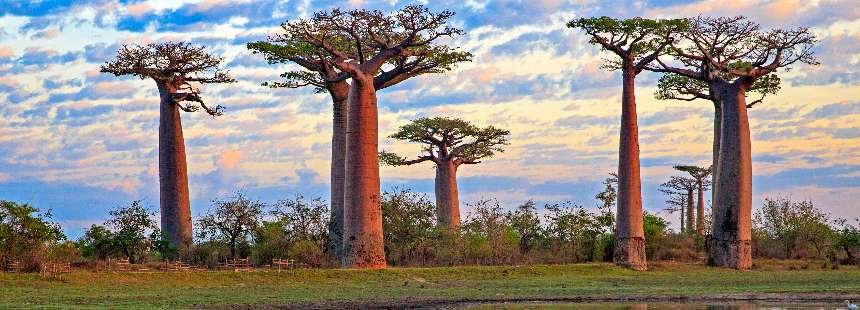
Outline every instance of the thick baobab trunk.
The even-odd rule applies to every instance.
[[[349,85],[345,81],[333,83],[328,85],[328,90],[331,96],[333,104],[333,116],[331,148],[331,163],[330,167],[331,183],[331,196],[330,200],[331,204],[329,230],[330,245],[329,246],[329,257],[336,260],[340,260],[342,256],[343,242],[343,226],[344,220],[343,209],[344,201],[346,141],[347,111],[347,98],[349,90]]]
[[[459,228],[460,222],[460,218],[458,194],[457,179],[456,180],[457,166],[451,161],[440,161],[436,166],[435,189],[438,226],[448,228],[453,230]]]
[[[717,199],[713,208],[713,218],[709,248],[709,264],[740,269],[747,269],[751,267],[751,192],[752,188],[751,171],[751,146],[749,125],[745,101],[745,90],[743,85],[717,80],[710,85],[718,92],[722,108],[722,119],[719,161],[719,172],[717,188]]]
[[[189,197],[187,170],[185,148],[179,109],[177,105],[171,98],[171,93],[175,93],[176,89],[167,83],[158,83],[160,95],[159,151],[160,212],[161,218],[161,228],[173,245],[182,250],[187,249],[192,243],[192,226]]]
[[[693,190],[688,188],[687,193],[687,204],[686,208],[687,216],[687,231],[690,235],[696,231],[696,224],[694,220],[695,219]]]
[[[704,198],[703,200],[704,194],[703,181],[699,180],[697,183],[698,198],[697,203],[696,233],[701,237],[704,237]]]
[[[720,142],[721,137],[722,117],[721,106],[713,91],[711,95],[714,106],[714,121],[712,153],[712,170],[711,175],[712,181],[711,186],[712,200],[711,198],[712,208],[716,204],[718,192],[719,166]]]
[[[616,236],[614,252],[614,263],[636,270],[647,270],[645,250],[641,193],[638,130],[634,87],[635,79],[635,71],[627,64],[623,71],[622,113],[621,119],[618,176],[618,194]]]
[[[344,238],[342,263],[344,267],[357,268],[386,268],[384,249],[380,200],[380,187],[378,151],[377,101],[372,76],[353,76],[349,92],[348,104],[344,206]]]

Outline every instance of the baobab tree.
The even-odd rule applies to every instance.
[[[678,212],[680,216],[679,228],[679,232],[684,233],[685,231],[685,223],[686,215],[685,215],[687,203],[686,199],[687,197],[686,193],[680,192],[676,190],[660,185],[662,186],[658,189],[668,197],[664,202],[668,205],[663,209],[671,214]]]
[[[711,97],[720,104],[721,119],[718,158],[714,168],[715,176],[712,229],[708,242],[709,264],[747,270],[752,265],[751,238],[752,180],[751,143],[746,98],[746,93],[759,79],[799,63],[818,65],[812,49],[817,41],[814,34],[807,28],[761,30],[759,25],[741,16],[712,18],[700,16],[692,20],[689,30],[684,33],[683,40],[671,43],[670,54],[675,61],[656,60],[657,65],[649,66],[649,70],[667,73],[673,73],[706,83]]]
[[[206,104],[199,93],[198,84],[219,83],[231,83],[236,81],[220,68],[223,58],[212,56],[201,46],[196,46],[183,42],[150,43],[144,46],[124,46],[118,51],[117,58],[102,65],[100,71],[118,76],[132,75],[142,79],[151,79],[155,81],[160,97],[159,144],[159,172],[161,229],[175,246],[181,249],[187,249],[192,243],[192,229],[185,148],[180,115],[178,111],[193,112],[201,110],[212,116],[221,116],[224,108],[219,105],[211,107]]]
[[[330,174],[331,178],[330,197],[331,202],[329,232],[329,255],[335,259],[341,259],[344,212],[345,174],[347,115],[347,100],[350,86],[348,82],[349,74],[334,65],[337,55],[315,45],[311,40],[312,36],[331,36],[331,46],[344,54],[356,54],[358,50],[372,51],[374,47],[366,46],[369,42],[365,40],[353,43],[354,38],[330,32],[334,30],[345,30],[334,24],[314,28],[317,32],[309,34],[300,22],[288,22],[281,25],[283,32],[270,36],[268,40],[248,43],[247,47],[255,53],[261,53],[270,64],[292,63],[299,66],[298,70],[287,71],[282,74],[283,81],[266,82],[262,85],[274,88],[293,88],[312,87],[316,93],[328,93],[332,101],[332,129]],[[467,52],[438,48],[428,55],[402,56],[392,63],[384,70],[379,70],[373,78],[374,90],[379,90],[395,85],[412,77],[424,74],[443,73],[451,70],[456,63],[471,60],[472,55]],[[347,14],[335,8],[329,15],[338,16]],[[325,23],[324,19],[310,22]]]
[[[410,5],[399,11],[387,15],[377,11],[360,10],[342,11],[338,9],[315,13],[311,18],[290,22],[284,28],[302,36],[303,40],[314,47],[332,55],[329,61],[336,68],[349,76],[349,89],[347,99],[347,115],[343,225],[343,251],[342,264],[347,267],[368,268],[386,268],[380,202],[378,149],[377,92],[376,76],[397,74],[388,68],[402,66],[408,67],[428,62],[436,64],[433,70],[448,71],[458,62],[469,59],[452,60],[436,59],[463,56],[457,49],[438,43],[442,39],[460,36],[464,31],[446,24],[454,13],[449,11],[433,12],[420,5]],[[392,78],[389,83],[399,82],[415,75],[401,74],[396,78]]]
[[[686,21],[682,19],[654,20],[638,18],[619,20],[604,16],[597,18],[581,18],[568,23],[567,27],[583,29],[590,38],[589,42],[613,53],[619,58],[607,61],[606,67],[615,70],[620,70],[622,75],[622,109],[619,148],[617,223],[616,228],[616,239],[613,259],[615,263],[637,270],[647,270],[644,238],[638,136],[638,129],[635,96],[635,78],[653,61],[665,52],[666,48],[678,33],[686,28]]]
[[[379,156],[381,163],[395,166],[412,165],[428,161],[433,162],[436,168],[435,187],[437,218],[438,226],[451,229],[457,229],[460,224],[460,219],[457,177],[458,168],[462,165],[480,164],[482,159],[491,157],[497,153],[503,152],[503,146],[508,144],[509,131],[491,126],[480,128],[462,119],[441,117],[425,118],[417,119],[399,128],[397,132],[388,137],[394,139],[424,144],[421,155],[414,159],[408,159],[396,154],[383,151]]]
[[[696,212],[696,233],[701,237],[705,237],[704,224],[704,216],[705,212],[704,203],[704,191],[708,190],[711,185],[710,181],[706,179],[711,175],[712,167],[703,167],[687,165],[674,166],[674,169],[688,173],[695,182],[697,193]]]
[[[696,182],[694,179],[680,176],[671,176],[670,180],[660,185],[660,191],[666,194],[670,197],[667,203],[671,206],[679,207],[684,215],[682,215],[682,232],[693,233],[696,229],[696,224],[694,220],[695,216],[694,204],[694,193],[696,189]],[[681,196],[684,198],[678,199],[676,196]],[[687,219],[685,223],[683,223],[683,219]],[[679,204],[678,202],[683,202],[683,204]]]
[[[721,126],[722,116],[720,103],[715,96],[710,95],[710,90],[706,82],[670,72],[662,75],[658,82],[658,89],[654,96],[661,100],[669,100],[692,101],[699,99],[711,101],[714,107],[713,135],[712,144],[712,169],[719,161],[719,150],[721,131]],[[780,89],[780,78],[775,74],[769,74],[758,79],[752,84],[745,94],[748,95],[756,94],[757,98],[746,104],[748,109],[761,102],[769,95],[775,95]],[[711,173],[711,184],[717,184],[716,173]],[[712,190],[712,195],[711,202],[716,201],[716,190]],[[700,230],[702,225],[698,225]]]

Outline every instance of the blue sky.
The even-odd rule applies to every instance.
[[[617,164],[620,76],[599,67],[606,55],[588,44],[584,34],[564,27],[565,22],[576,17],[603,15],[618,17],[685,17],[700,14],[719,16],[744,14],[766,27],[810,27],[822,40],[816,49],[821,66],[798,66],[783,74],[783,92],[750,110],[753,141],[755,206],[770,195],[809,199],[837,217],[860,217],[860,69],[860,11],[852,1],[821,0],[723,1],[476,1],[205,1],[163,0],[0,1],[0,198],[31,203],[41,209],[51,209],[70,236],[76,237],[90,224],[103,222],[108,209],[140,199],[157,210],[157,95],[154,82],[98,74],[98,66],[112,56],[120,45],[180,39],[207,46],[214,54],[224,57],[226,66],[240,82],[230,85],[207,85],[202,89],[207,101],[228,107],[226,115],[216,118],[199,113],[183,114],[188,156],[193,214],[207,210],[211,200],[243,188],[249,195],[270,202],[300,194],[327,198],[331,107],[326,94],[314,94],[310,89],[274,90],[259,86],[263,81],[274,81],[290,65],[270,66],[243,46],[278,32],[280,23],[333,7],[394,10],[410,3],[424,3],[434,10],[449,9],[458,13],[451,22],[468,33],[449,42],[475,54],[475,60],[445,75],[418,77],[379,93],[381,148],[416,155],[419,147],[384,138],[395,128],[418,116],[452,116],[511,129],[512,135],[509,151],[480,165],[464,167],[460,172],[461,201],[468,203],[484,198],[496,198],[509,208],[530,198],[542,202],[570,201],[592,207],[602,179]],[[652,99],[658,75],[645,73],[637,81],[645,208],[657,213],[665,206],[656,186],[671,176],[673,164],[709,164],[713,107],[707,102],[663,102]],[[404,186],[432,194],[432,165],[382,169],[383,187]]]

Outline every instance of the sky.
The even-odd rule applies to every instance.
[[[193,215],[210,209],[211,201],[241,190],[265,203],[299,196],[328,198],[331,124],[331,106],[328,94],[316,94],[310,89],[271,89],[260,85],[295,67],[269,64],[246,49],[245,44],[279,33],[281,22],[308,17],[314,12],[335,7],[395,10],[413,2],[457,12],[450,22],[467,33],[448,42],[476,55],[473,60],[444,75],[420,76],[379,92],[380,149],[418,156],[419,146],[386,138],[398,127],[417,117],[448,116],[511,130],[507,151],[479,165],[464,166],[459,173],[461,203],[495,198],[508,210],[531,198],[540,204],[567,201],[587,207],[596,206],[594,195],[602,189],[601,181],[616,168],[620,114],[621,75],[601,68],[602,60],[612,57],[591,45],[582,32],[564,27],[570,19],[593,16],[666,18],[745,15],[765,28],[809,27],[820,38],[816,53],[820,66],[798,65],[782,75],[782,92],[749,110],[752,135],[754,209],[768,196],[810,200],[835,217],[860,217],[860,8],[855,1],[812,0],[616,1],[571,0],[309,1],[148,0],[144,1],[91,0],[71,1],[0,0],[0,199],[29,203],[43,210],[50,209],[71,238],[79,237],[85,228],[104,221],[109,210],[138,199],[158,210],[157,160],[158,96],[154,81],[99,73],[99,65],[112,58],[121,45],[183,40],[207,47],[213,54],[224,58],[225,67],[239,82],[227,85],[206,85],[201,90],[206,101],[227,107],[225,115],[216,118],[202,113],[182,113]],[[659,74],[645,72],[636,79],[644,208],[677,223],[679,216],[663,213],[665,197],[656,189],[673,174],[674,164],[710,165],[713,107],[709,102],[672,102],[653,99]],[[428,163],[414,166],[381,168],[383,190],[399,186],[433,194],[433,165]]]

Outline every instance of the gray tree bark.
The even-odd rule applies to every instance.
[[[697,211],[696,230],[697,234],[701,237],[705,237],[704,228],[704,213],[705,215],[704,208],[704,191],[703,184],[701,180],[697,181],[698,190]]]
[[[711,186],[712,200],[711,198],[712,207],[716,204],[718,192],[719,168],[719,161],[722,120],[722,108],[716,96],[718,96],[711,91],[711,96],[715,111],[714,112],[713,146],[712,147],[712,171],[711,175],[712,181]]]
[[[642,207],[637,116],[635,98],[635,71],[629,63],[625,63],[623,70],[622,110],[620,134],[618,178],[618,194],[616,236],[614,251],[614,262],[634,270],[647,270],[647,264],[645,250]]]
[[[687,189],[687,204],[686,208],[687,216],[687,233],[691,234],[696,231],[695,215],[694,208],[694,198],[692,189]]]
[[[438,226],[453,229],[459,228],[460,224],[460,217],[458,193],[457,178],[457,166],[452,160],[439,160],[436,166],[435,188],[437,215]]]
[[[344,81],[329,84],[327,87],[333,102],[333,128],[331,144],[331,159],[330,174],[331,178],[330,199],[331,203],[329,231],[330,244],[329,247],[329,255],[332,259],[339,260],[343,257],[343,239],[345,179],[346,134],[347,128],[347,104],[349,89],[349,84]]]
[[[380,201],[380,188],[378,150],[378,123],[376,91],[374,87],[372,75],[362,74],[353,74],[348,97],[345,182],[344,204],[343,208],[344,218],[344,239],[342,265],[348,268],[385,268],[387,265],[385,260]]]
[[[185,148],[179,108],[171,97],[171,93],[176,93],[176,87],[164,82],[157,82],[160,96],[159,149],[159,172],[161,228],[173,245],[181,250],[187,250],[192,244],[192,224],[189,199],[188,181]]]
[[[721,137],[718,167],[719,171],[716,188],[717,198],[713,208],[713,218],[711,234],[709,242],[709,265],[746,269],[751,268],[751,192],[752,188],[751,171],[751,145],[749,124],[745,99],[745,85],[738,82],[732,84],[717,78],[710,86],[718,95],[722,110]]]

